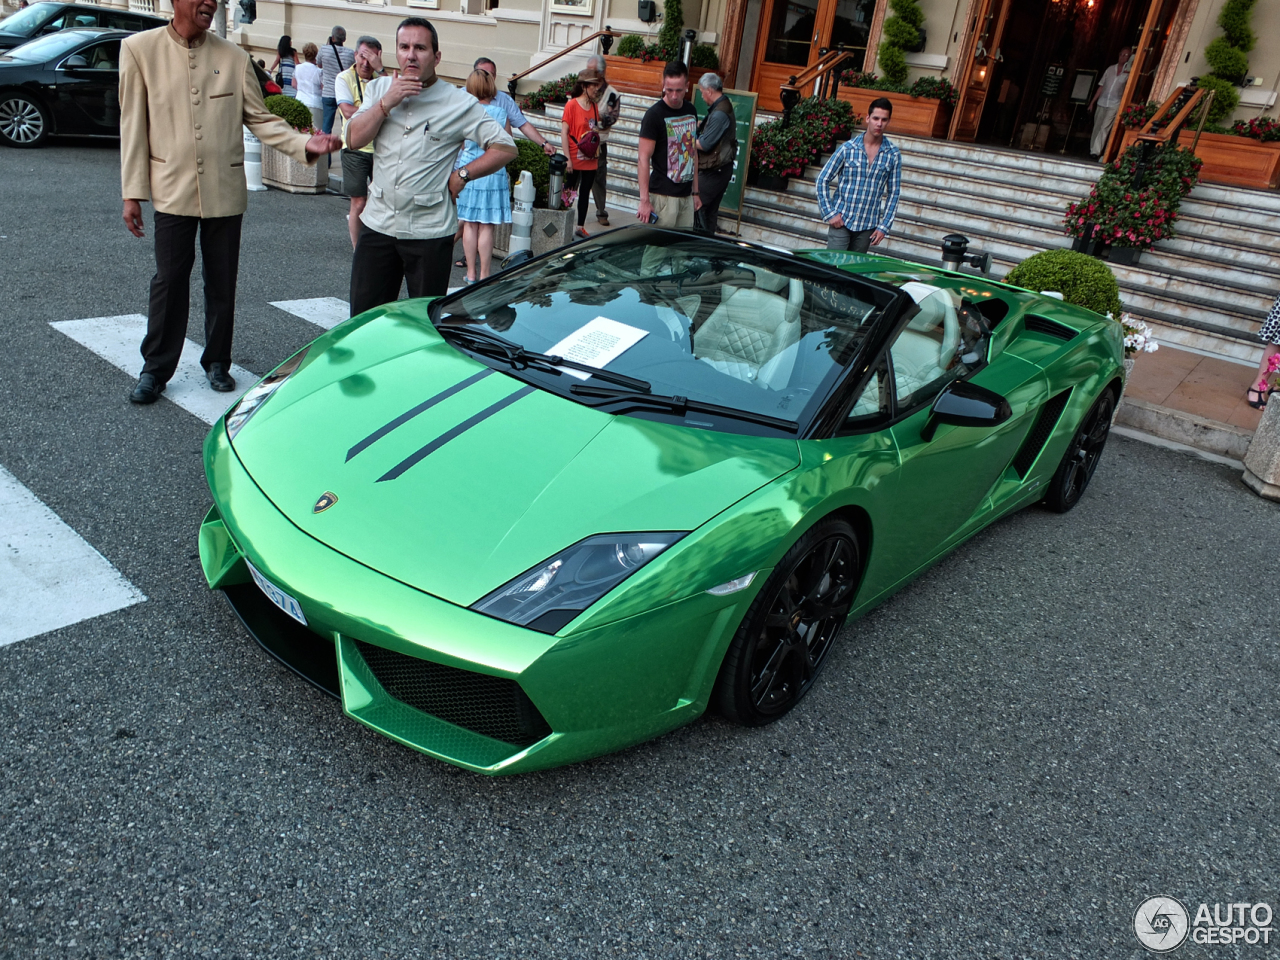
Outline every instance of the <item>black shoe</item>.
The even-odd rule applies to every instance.
[[[222,363],[211,363],[206,374],[213,390],[220,392],[229,392],[234,390],[236,386],[235,382]]]
[[[131,402],[138,404],[149,404],[155,402],[165,390],[166,384],[162,382],[158,382],[154,374],[142,373],[129,397]]]

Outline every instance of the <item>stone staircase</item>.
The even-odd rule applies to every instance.
[[[1280,193],[1201,184],[1184,202],[1175,238],[1160,242],[1134,266],[1111,265],[1119,281],[1123,306],[1152,325],[1160,342],[1253,365],[1261,355],[1256,334],[1280,286]],[[1000,278],[1023,259],[1041,250],[1071,246],[1060,225],[1068,203],[1086,196],[1101,170],[1097,165],[1044,154],[909,137],[893,137],[904,153],[902,191],[894,231],[877,251],[926,264],[940,264],[939,243],[944,234],[959,232],[970,238],[970,252],[991,252],[993,277]],[[826,227],[818,218],[814,183],[819,167],[809,166],[805,177],[793,179],[785,193],[748,187],[741,225],[741,238],[792,250],[825,245]],[[623,113],[609,140],[609,204],[615,226],[625,224],[639,203],[635,173],[639,122],[651,100],[625,94]],[[546,115],[531,112],[528,119],[558,143],[560,106],[548,106]],[[721,216],[721,229],[733,229],[735,220]]]

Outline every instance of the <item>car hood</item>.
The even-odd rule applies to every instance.
[[[380,572],[451,602],[467,605],[574,542],[604,532],[692,530],[743,497],[798,465],[798,444],[792,439],[739,436],[607,414],[537,389],[475,360],[442,341],[428,322],[407,319],[390,314],[346,331],[342,326],[313,345],[302,366],[232,439],[233,447],[258,486],[294,524],[323,543]],[[337,499],[317,513],[326,494]]]

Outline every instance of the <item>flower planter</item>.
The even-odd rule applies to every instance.
[[[789,178],[784,176],[779,176],[771,174],[761,173],[756,176],[756,186],[762,189],[777,191],[784,191],[787,189]]]
[[[262,172],[263,182],[269,186],[289,192],[296,193],[318,194],[326,192],[328,184],[328,164],[324,157],[309,165],[302,163],[263,142],[262,147]]]
[[[549,252],[572,241],[576,222],[576,211],[568,209],[554,210],[536,207],[533,211],[534,218],[531,230],[532,253],[536,256]],[[499,224],[494,227],[494,251],[495,259],[507,256],[510,251],[511,224]]]
[[[1116,264],[1130,266],[1138,264],[1142,249],[1137,247],[1119,246],[1103,246],[1100,258]]]
[[[857,87],[853,88],[842,86],[838,88],[838,98],[851,103],[855,112],[865,117],[869,111],[871,101],[883,97],[893,102],[893,113],[887,132],[891,137],[895,134],[939,138],[946,138],[950,124],[952,109],[938,100]]]
[[[606,65],[606,76],[610,85],[622,92],[644,95],[651,95],[655,100],[662,95],[662,73],[666,62],[657,60],[647,61],[611,55],[605,57]],[[689,98],[701,76],[711,71],[705,68],[689,68]]]
[[[1273,398],[1267,405],[1244,458],[1245,469],[1242,480],[1261,497],[1280,502],[1280,402]]]
[[[1201,181],[1264,189],[1280,188],[1280,141],[1262,142],[1250,138],[1233,135],[1202,133],[1194,151],[1204,162],[1200,174]],[[1179,145],[1189,149],[1195,138],[1194,131],[1184,129],[1178,137]],[[1126,149],[1137,140],[1138,130],[1129,129],[1124,132],[1121,147]]]

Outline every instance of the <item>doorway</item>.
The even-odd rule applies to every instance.
[[[1173,0],[1005,0],[999,44],[971,74],[981,71],[986,77],[986,98],[972,114],[971,139],[989,145],[1050,152],[1088,159],[1093,120],[1087,106],[1105,69],[1117,62],[1121,47],[1136,50],[1153,7],[1177,6]],[[1144,58],[1131,100],[1140,101],[1147,97],[1160,56]]]
[[[862,68],[877,0],[762,0],[760,30],[757,40],[750,89],[759,93],[759,109],[782,110],[778,88],[821,57],[821,50],[843,44],[855,51],[848,65],[855,70]]]

